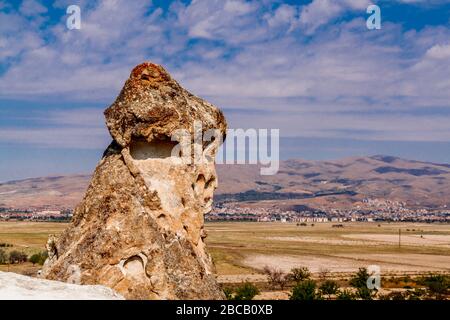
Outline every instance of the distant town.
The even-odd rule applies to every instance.
[[[285,211],[275,208],[253,208],[243,207],[239,204],[233,203],[229,203],[217,204],[214,208],[211,213],[206,216],[206,221],[249,221],[268,222],[272,221],[289,222],[308,222],[312,223],[329,222],[354,222],[358,221],[373,222],[377,221],[408,222],[450,222],[450,210],[434,209],[427,208],[415,209],[407,208],[404,203],[394,201],[374,199],[364,199],[362,207],[358,205],[350,209],[333,209],[325,208],[301,210],[303,209]]]
[[[216,204],[211,212],[205,216],[205,221],[232,221],[279,222],[314,223],[329,222],[379,222],[383,221],[402,222],[450,222],[450,209],[422,208],[408,208],[405,203],[387,200],[373,199],[364,199],[361,205],[357,205],[349,209],[334,209],[325,208],[313,209],[303,206],[298,206],[299,208],[295,210],[282,210],[278,208],[252,207],[248,207],[239,202],[227,203],[220,203]],[[48,206],[40,208],[18,209],[0,207],[0,220],[18,220],[63,222],[67,222],[72,218],[73,210],[69,208],[56,208]]]

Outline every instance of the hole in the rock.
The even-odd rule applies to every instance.
[[[156,159],[162,159],[170,157],[173,149],[177,145],[177,141],[163,140],[156,140],[149,142],[141,140],[137,140],[132,142],[130,148],[130,153],[133,158],[137,160]]]
[[[184,225],[183,227],[186,232],[188,231],[188,226]]]
[[[199,194],[203,192],[205,184],[205,180],[206,180],[204,175],[203,174],[199,174],[197,178],[196,182],[193,187],[195,193]]]
[[[128,258],[124,264],[124,268],[126,271],[128,275],[134,276],[138,276],[143,274],[144,272],[144,262],[141,257],[136,255],[129,258]]]
[[[184,197],[181,198],[181,202],[184,208],[185,204],[186,206],[186,201]]]
[[[161,214],[160,215],[159,214],[157,218],[159,219],[162,219],[166,217],[166,215],[165,214]]]
[[[205,180],[205,176],[203,174],[199,174],[197,178],[197,183],[203,183],[204,185],[206,178]]]
[[[215,177],[213,177],[207,181],[205,185],[205,189],[209,189],[212,185],[213,187],[213,182],[215,181]]]
[[[150,81],[150,75],[146,74],[142,74],[141,76],[141,80]]]

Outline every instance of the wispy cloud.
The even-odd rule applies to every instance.
[[[82,11],[82,29],[70,31],[65,28],[64,14],[57,20],[50,20],[52,10],[64,10],[70,1],[57,0],[52,7],[43,5],[48,2],[23,1],[20,6],[0,12],[0,98],[39,99],[43,97],[64,101],[93,101],[112,102],[133,66],[145,60],[152,60],[165,65],[184,86],[227,109],[265,110],[260,114],[248,113],[230,114],[231,126],[278,127],[285,136],[305,136],[355,138],[364,135],[365,139],[425,140],[448,141],[450,136],[445,124],[449,119],[445,116],[437,117],[431,113],[407,114],[410,109],[450,109],[450,29],[448,25],[430,26],[414,30],[384,19],[382,30],[370,31],[365,28],[367,0],[315,0],[305,5],[288,4],[277,1],[209,0],[174,2],[165,9],[155,7],[151,1],[79,1]],[[48,141],[59,146],[65,145],[52,137],[51,125],[66,123],[70,128],[58,128],[70,145],[83,144],[88,131],[98,138],[102,129],[95,126],[93,122],[102,121],[101,113],[95,119],[65,112],[50,116],[42,132],[34,132],[39,139],[29,138],[29,142]],[[26,134],[7,127],[0,138],[26,142]],[[390,110],[404,110],[407,115],[393,119]],[[397,0],[424,7],[430,2]],[[37,12],[36,16],[30,17],[30,12]]]
[[[49,111],[36,111],[21,120],[25,120],[32,125],[27,126],[11,124],[7,126],[0,127],[0,143],[18,144],[22,144],[35,147],[73,149],[104,149],[109,143],[111,139],[104,123],[102,110],[90,108],[77,108],[68,110],[60,109]],[[16,118],[14,122],[18,123]]]

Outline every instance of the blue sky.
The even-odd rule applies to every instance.
[[[329,159],[360,155],[386,154],[437,162],[450,162],[450,1],[393,0],[389,1],[346,0],[262,1],[228,0],[168,1],[159,0],[51,1],[26,0],[9,1],[0,0],[0,181],[43,175],[90,172],[111,139],[104,125],[102,110],[113,102],[133,66],[147,59],[164,65],[183,86],[221,107],[224,111],[232,128],[279,128],[282,137],[281,154],[282,158]],[[71,3],[81,6],[82,30],[67,30],[65,10]],[[382,18],[382,30],[368,30],[366,7],[372,3],[380,5]]]

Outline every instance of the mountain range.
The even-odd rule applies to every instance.
[[[450,165],[408,160],[395,157],[378,155],[369,157],[354,157],[330,161],[311,161],[296,159],[281,161],[278,174],[270,176],[261,176],[259,165],[218,165],[219,187],[215,192],[215,203],[228,203],[247,204],[253,206],[275,206],[288,209],[305,207],[316,208],[351,208],[367,199],[378,199],[395,202],[413,208],[445,208],[450,205]],[[81,174],[75,175],[43,177],[0,183],[0,207],[23,209],[34,208],[73,208],[82,198],[90,179],[90,175]]]

